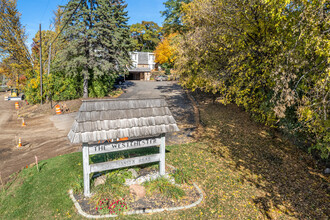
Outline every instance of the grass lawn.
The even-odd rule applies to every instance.
[[[67,193],[71,186],[75,181],[78,175],[82,175],[81,153],[74,153],[71,154],[60,156],[43,161],[39,163],[40,172],[38,172],[35,166],[26,168],[19,172],[15,179],[7,185],[0,195],[0,213],[1,219],[45,219],[64,218],[74,216],[75,210],[72,202]]]
[[[145,215],[125,216],[125,219],[263,219],[269,218],[274,219],[326,219],[329,214],[329,178],[321,174],[312,158],[292,145],[278,134],[267,128],[252,122],[246,114],[234,106],[227,106],[207,104],[201,106],[201,119],[207,125],[200,129],[198,142],[190,144],[167,146],[166,162],[183,170],[204,192],[205,199],[199,206],[190,209],[173,212]],[[41,171],[37,172],[36,167],[30,167],[21,171],[0,195],[0,215],[2,219],[44,219],[65,218],[82,219],[76,214],[73,204],[69,198],[67,192],[77,181],[77,176],[82,174],[81,153],[72,153],[40,162]]]

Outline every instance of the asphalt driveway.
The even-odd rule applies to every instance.
[[[191,142],[194,140],[192,136],[193,131],[195,131],[196,127],[193,105],[184,90],[174,81],[128,81],[122,86],[125,92],[119,98],[164,98],[168,104],[171,111],[177,123],[180,130],[179,132],[172,133],[167,135],[167,144],[179,144]]]

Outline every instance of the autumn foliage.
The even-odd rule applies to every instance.
[[[258,121],[281,129],[301,141],[299,145],[310,144],[310,150],[318,153],[323,158],[329,158],[330,148],[329,88],[330,84],[330,31],[329,2],[325,0],[313,1],[300,0],[296,1],[280,0],[274,1],[216,0],[196,0],[188,4],[183,5],[183,22],[188,30],[181,36],[181,40],[177,50],[176,67],[181,78],[181,84],[193,90],[198,89],[215,94],[221,102],[225,104],[233,102],[247,110]]]
[[[5,75],[10,81],[9,85],[13,86],[22,87],[24,82],[19,80],[21,75],[29,75],[32,70],[32,60],[26,47],[24,43],[26,37],[25,30],[20,21],[20,16],[21,16],[16,7],[17,5],[16,0],[10,0],[8,1],[0,0],[0,58],[1,62],[0,73]]]
[[[173,64],[175,60],[175,48],[173,44],[173,38],[174,38],[178,35],[176,34],[170,34],[170,35],[166,37],[159,43],[154,52],[155,54],[155,62],[161,64],[168,63]]]

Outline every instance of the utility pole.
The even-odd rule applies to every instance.
[[[51,46],[52,46],[50,43],[49,49],[48,62],[48,76],[50,72],[50,68],[51,54]]]
[[[42,99],[43,95],[43,91],[42,76],[42,44],[41,29],[41,24],[39,24],[40,41],[40,85],[41,101],[41,105],[43,104],[43,100]]]
[[[48,63],[48,71],[47,75],[49,76],[50,72],[50,68],[51,56],[51,48],[52,44],[50,42],[49,48]],[[50,105],[52,109],[51,95],[51,92],[49,91],[48,97],[48,101],[50,101]]]

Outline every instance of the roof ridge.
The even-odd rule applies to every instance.
[[[98,99],[86,100],[82,100],[82,102],[92,102],[96,101],[94,102],[105,101],[126,101],[137,100],[141,101],[146,100],[151,100],[153,99],[158,100],[162,100],[166,101],[165,100],[164,98],[142,98],[144,99],[136,98],[117,98],[115,99]]]
[[[145,109],[149,109],[151,108],[156,109],[165,108],[169,108],[169,106],[167,105],[163,106],[159,106],[145,107],[127,108],[115,109],[110,109],[100,110],[102,109],[96,110],[84,111],[80,110],[82,111],[79,110],[79,112],[95,112],[110,111],[115,111],[128,110],[132,109],[131,110],[141,109],[141,110]]]
[[[146,119],[148,118],[163,117],[167,116],[169,117],[173,117],[173,116],[169,114],[164,114],[166,115],[149,116],[149,117],[144,116],[140,117],[125,118],[111,119],[95,120],[90,120],[78,121],[78,119],[75,119],[75,120],[79,125],[79,123],[90,122],[107,121],[114,121],[126,119],[135,119],[133,118],[137,119],[146,118]]]

